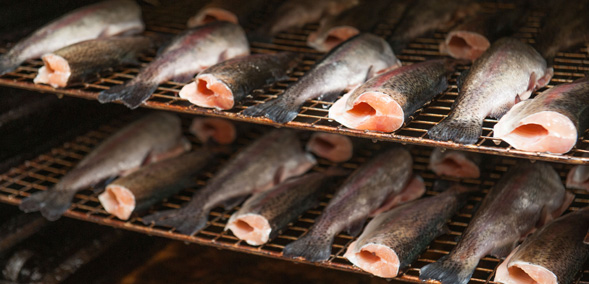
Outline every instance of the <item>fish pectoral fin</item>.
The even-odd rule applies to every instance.
[[[222,204],[223,208],[228,209],[234,208],[235,207],[240,204],[245,200],[247,196],[241,196],[237,197],[231,198],[222,202]]]
[[[517,244],[517,240],[516,242],[510,243],[507,244],[500,247],[495,248],[488,254],[491,255],[498,258],[503,258],[507,257],[516,246]]]
[[[286,173],[284,172],[286,171],[284,166],[280,166],[276,171],[273,178],[273,184],[276,185],[282,182]]]
[[[355,237],[359,235],[361,232],[364,226],[366,219],[367,218],[363,218],[363,219],[357,221],[351,224],[346,228],[346,232],[351,236]]]
[[[187,73],[175,75],[171,80],[175,82],[182,83],[184,83],[185,84],[190,82],[193,81],[195,74],[191,72],[192,73]]]
[[[367,81],[375,75],[374,65],[371,65],[368,69],[367,73],[366,74],[366,79],[365,77],[364,81]]]
[[[116,176],[108,177],[108,178],[99,182],[94,185],[93,186],[93,192],[95,193],[99,193],[103,191],[105,187],[119,177],[118,175]]]

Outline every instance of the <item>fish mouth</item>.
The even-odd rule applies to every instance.
[[[357,251],[355,249],[355,241],[350,247],[344,256],[351,262],[358,267],[377,276],[385,278],[391,278],[397,276],[399,271],[399,264],[400,264],[398,256],[391,248],[380,244],[367,244]]]
[[[383,132],[392,132],[400,128],[404,122],[404,112],[401,106],[387,94],[380,92],[365,92],[352,101],[350,99],[351,93],[347,94],[335,103],[331,108],[329,112],[329,117],[335,120],[345,126],[353,129],[366,130],[371,130]]]
[[[260,215],[256,214],[246,214],[235,218],[232,216],[227,225],[226,230],[231,230],[235,236],[242,240],[245,240],[248,244],[256,246],[264,244],[268,242],[270,234],[272,230],[269,223],[267,219]]]
[[[179,96],[200,107],[213,108],[220,110],[227,110],[233,108],[234,102],[233,93],[225,83],[214,76],[210,74],[203,74],[196,77],[195,81],[183,87],[179,93]]]
[[[445,43],[445,47],[441,48],[443,49],[445,48],[448,54],[455,58],[462,59],[468,59],[473,61],[482,55],[490,46],[490,42],[483,36],[479,34],[471,32],[461,31],[456,32],[451,32],[447,37]]]
[[[187,27],[191,28],[206,24],[217,21],[225,21],[233,23],[238,25],[238,19],[235,14],[223,9],[217,8],[206,8],[203,12],[196,15],[188,20]]]
[[[132,213],[136,205],[134,195],[128,188],[124,187],[125,186],[109,184],[106,189],[105,192],[99,195],[98,198],[101,204],[105,209],[109,213],[114,215],[118,218],[122,220],[128,220]]]
[[[62,87],[60,88],[66,87],[70,76],[71,76],[71,72],[69,64],[66,59],[60,56],[53,54],[47,54],[42,57],[44,64],[44,66],[39,69],[38,74],[35,78],[34,81],[35,84],[46,84],[50,85],[55,88]]]
[[[351,140],[347,137],[341,135],[324,133],[315,133],[311,138],[307,144],[307,150],[319,156],[330,160],[334,162],[341,162],[349,160],[353,154],[353,146]]]

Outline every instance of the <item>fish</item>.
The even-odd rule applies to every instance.
[[[107,90],[101,92],[98,97],[98,102],[105,103],[120,100],[129,108],[135,109],[150,97],[160,83],[170,79],[178,81],[188,81],[187,78],[191,78],[197,73],[219,62],[236,57],[250,54],[249,45],[243,29],[239,26],[232,23],[219,21],[187,30],[174,38],[147,66],[140,70],[139,74],[125,84],[114,86]]]
[[[442,2],[434,0],[418,0],[412,2],[398,22],[398,23],[393,29],[391,34],[387,40],[391,45],[395,54],[400,54],[409,42],[420,36],[436,30],[450,28],[463,19],[479,11],[480,6],[472,1],[468,0],[462,0],[447,2]]]
[[[359,0],[289,0],[282,3],[273,14],[274,15],[254,32],[255,38],[265,41],[278,33],[291,28],[299,28],[306,24],[319,21],[323,16],[330,15],[336,15],[358,4]]]
[[[374,77],[345,95],[334,103],[329,110],[329,118],[334,120],[349,128],[385,132],[392,132],[398,130],[412,114],[440,93],[448,88],[448,77],[453,71],[458,61],[442,59],[422,62],[396,68]]]
[[[479,57],[490,47],[491,43],[500,38],[513,34],[524,22],[526,9],[523,7],[516,7],[517,9],[505,11],[501,10],[493,14],[477,15],[452,29],[446,36],[444,41],[440,45],[440,53],[449,55],[454,58],[474,61]]]
[[[192,28],[213,22],[214,21],[225,21],[242,25],[246,24],[251,16],[265,4],[266,0],[262,0],[248,1],[246,2],[238,0],[213,0],[202,8],[193,16],[188,20],[187,24],[188,28]]]
[[[14,70],[26,60],[35,58],[73,44],[87,40],[122,35],[138,34],[143,31],[145,27],[141,17],[141,10],[138,4],[132,0],[112,0],[101,2],[83,7],[70,12],[49,23],[17,43],[6,53],[0,56],[0,76]]]
[[[532,92],[537,89],[546,86],[552,77],[554,72],[552,68],[547,66],[546,62],[533,47],[515,38],[502,38],[493,43],[473,64],[471,68],[461,75],[458,80],[459,93],[448,116],[428,131],[429,137],[435,140],[445,141],[450,140],[457,143],[468,144],[475,144],[482,133],[482,127],[485,117],[490,116],[499,118],[504,114],[517,102],[529,98]]]
[[[299,177],[291,178],[267,191],[255,194],[248,199],[241,207],[238,211],[233,214],[228,221],[225,230],[231,230],[239,239],[244,240],[250,245],[257,246],[264,244],[273,238],[292,221],[309,209],[317,206],[320,200],[325,194],[329,183],[332,182],[337,175],[341,175],[346,171],[333,169],[325,172],[312,172]]]
[[[567,175],[566,184],[567,188],[578,189],[582,190],[589,191],[589,165],[577,165],[572,168]],[[582,156],[586,158],[589,157],[589,153],[586,153]]]
[[[430,157],[429,167],[436,175],[443,176],[447,176],[461,178],[473,178],[475,179],[480,177],[480,169],[482,158],[480,154],[471,152],[438,148],[435,147]]]
[[[206,186],[195,193],[189,203],[178,209],[158,212],[143,218],[143,223],[148,224],[153,223],[157,225],[173,227],[180,233],[190,235],[194,234],[206,226],[209,211],[217,206],[222,205],[227,209],[234,207],[249,195],[267,190],[289,178],[303,174],[317,163],[311,154],[304,152],[295,132],[287,129],[272,131],[259,138],[237,154],[217,173],[207,182]]]
[[[359,4],[344,11],[340,14],[328,17],[322,20],[318,29],[310,34],[307,39],[307,45],[321,52],[327,52],[348,39],[362,32],[371,32],[380,20],[390,16],[397,18],[401,15],[391,15],[390,11],[392,10],[398,14],[402,13],[407,5],[406,1],[396,1],[392,3],[386,0],[368,1],[360,1]]]
[[[489,191],[456,245],[448,254],[437,261],[421,268],[419,277],[422,281],[431,280],[437,280],[444,284],[466,284],[470,279],[480,259],[487,255],[491,255],[500,258],[507,256],[515,247],[519,240],[525,237],[536,229],[562,214],[573,200],[574,196],[565,190],[558,174],[549,164],[541,162],[531,163],[527,161],[521,161],[509,169]]]
[[[240,102],[255,89],[288,78],[288,74],[299,62],[301,57],[295,53],[291,52],[281,52],[276,54],[256,54],[244,57],[235,58],[221,62],[208,68],[197,75],[194,82],[186,85],[179,91],[179,96],[200,107],[213,108],[220,110],[228,110],[233,108],[236,104]]]
[[[176,115],[158,112],[146,116],[126,126],[102,142],[54,185],[46,190],[37,192],[23,199],[19,207],[24,212],[31,212],[40,211],[45,218],[51,221],[57,220],[69,208],[75,193],[109,178],[127,174],[147,164],[175,156],[190,149],[190,143],[182,135],[181,124],[180,120]]]
[[[423,182],[413,178],[413,161],[410,153],[405,148],[397,147],[378,154],[355,170],[343,183],[308,232],[297,240],[284,247],[283,256],[291,258],[303,258],[312,262],[317,262],[326,260],[330,257],[332,244],[336,235],[340,232],[345,230],[353,236],[358,234],[369,216],[385,211],[397,205],[420,197],[426,191]]]
[[[210,162],[214,155],[208,148],[201,148],[179,156],[150,164],[128,175],[119,178],[108,184],[104,192],[98,196],[98,200],[107,212],[122,220],[128,220],[132,213],[146,209],[163,199],[173,195],[185,188],[189,186],[195,185],[194,176]]]
[[[493,137],[501,139],[517,149],[529,151],[548,152],[558,154],[563,154],[569,152],[577,142],[578,134],[582,134],[589,124],[589,77],[584,77],[571,83],[557,85],[541,93],[534,98],[518,103],[502,117],[493,129]]]
[[[35,84],[48,84],[55,88],[64,88],[83,83],[89,80],[96,79],[100,74],[113,68],[125,64],[138,64],[137,57],[148,50],[152,47],[151,41],[148,37],[137,36],[133,37],[116,37],[91,40],[85,41],[65,47],[54,52],[43,55],[42,58],[44,66],[39,69],[38,74],[33,80]]]
[[[576,1],[568,5],[564,5],[560,2],[556,2],[558,5],[552,5],[547,12],[546,21],[540,30],[536,39],[536,47],[542,56],[546,59],[551,66],[558,51],[564,51],[578,45],[589,42],[589,20],[586,16],[589,12],[589,1]]]
[[[528,238],[517,248],[498,266],[494,281],[499,283],[512,284],[540,283],[544,284],[573,283],[578,272],[582,270],[584,264],[589,256],[587,245],[583,241],[589,227],[589,207],[585,207],[567,214],[553,221]]]
[[[242,112],[247,116],[264,116],[275,122],[284,123],[291,121],[297,116],[299,110],[306,100],[318,98],[329,100],[347,89],[360,84],[380,71],[395,65],[400,65],[400,61],[395,56],[387,43],[380,37],[370,34],[364,33],[351,38],[334,49],[325,56],[302,77],[277,98],[264,103],[252,106]]]
[[[219,144],[224,145],[228,145],[234,142],[238,135],[235,125],[229,120],[219,118],[211,117],[195,117],[192,121],[191,125],[188,131],[198,138],[200,142],[204,144],[209,143],[209,141],[214,141]]]
[[[347,136],[336,134],[318,132],[314,132],[311,136],[306,145],[306,150],[318,156],[329,160],[338,163],[347,161],[352,158],[354,151],[354,144],[351,139]]]
[[[470,189],[457,183],[438,195],[409,202],[401,205],[379,215],[369,222],[361,235],[349,245],[344,255],[351,263],[365,271],[379,277],[390,278],[397,276],[400,270],[410,265],[429,244],[438,236],[448,231],[446,223],[465,203]]]

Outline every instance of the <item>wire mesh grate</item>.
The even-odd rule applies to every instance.
[[[589,131],[583,131],[575,148],[565,155],[530,152],[514,149],[506,143],[492,136],[493,127],[497,121],[493,119],[486,119],[483,126],[483,134],[475,145],[462,145],[451,142],[437,141],[427,138],[427,131],[448,115],[451,106],[457,95],[455,81],[460,72],[456,72],[451,78],[451,84],[449,88],[419,110],[395,133],[385,133],[348,129],[327,118],[328,107],[333,103],[319,100],[311,100],[305,103],[295,120],[284,125],[292,128],[335,133],[372,139],[439,147],[515,157],[580,164],[589,162]],[[277,126],[284,126],[263,118],[253,118],[242,115],[242,111],[247,107],[265,102],[279,95],[290,85],[303,75],[322,56],[318,52],[306,46],[307,35],[318,28],[318,24],[309,24],[301,28],[278,33],[270,43],[258,42],[251,42],[252,53],[272,53],[278,51],[292,51],[305,54],[305,58],[294,71],[289,79],[255,91],[242,103],[231,110],[221,111],[196,107],[184,99],[178,98],[178,92],[185,84],[169,81],[161,84],[155,93],[144,105],[145,107],[194,114],[222,117],[234,120]],[[78,87],[58,89],[42,85],[36,85],[32,82],[38,69],[43,63],[39,60],[29,60],[15,71],[0,77],[0,85],[91,99],[96,99],[99,92],[132,79],[139,72],[139,67],[127,66],[116,69],[114,73]],[[187,19],[203,5],[202,1],[175,1],[158,7],[144,5],[144,16],[147,27],[146,34],[157,36],[177,34],[184,29]],[[569,82],[589,71],[589,58],[584,47],[575,51],[558,53],[554,63],[555,74],[548,88],[558,84]],[[447,31],[438,31],[429,36],[415,39],[398,57],[406,64],[428,60],[442,56],[438,50],[438,46],[443,40]],[[530,43],[534,43],[534,39],[541,25],[542,13],[530,13],[527,23],[515,36]],[[256,15],[244,29],[251,31],[261,24],[269,16],[280,1],[268,0],[269,4]],[[513,9],[514,5],[506,3],[481,2],[484,12],[495,12],[499,10]],[[386,38],[398,19],[390,19],[385,23],[380,23],[372,32]],[[153,60],[155,51],[139,59],[143,66]]]
[[[233,148],[233,152],[222,155],[198,176],[197,186],[185,189],[178,194],[163,201],[141,214],[134,214],[130,220],[122,221],[105,212],[97,199],[98,193],[96,189],[87,189],[76,194],[72,207],[66,212],[66,216],[82,220],[152,235],[281,259],[284,246],[297,239],[308,231],[327,204],[332,195],[327,193],[318,207],[307,211],[280,233],[277,237],[266,244],[258,247],[248,245],[224,229],[228,219],[239,207],[226,210],[220,207],[211,211],[206,228],[191,236],[177,233],[174,228],[142,224],[141,216],[157,211],[178,208],[191,199],[192,194],[207,182],[229,158],[233,153],[246,145],[268,129],[264,127],[256,127],[239,137]],[[136,114],[111,122],[76,138],[0,175],[0,201],[16,205],[25,197],[33,193],[51,187],[80,160],[102,141],[136,117]],[[480,179],[465,179],[461,181],[466,184],[479,186],[481,190],[470,197],[467,203],[448,223],[449,232],[435,239],[416,261],[395,280],[401,282],[418,282],[419,269],[445,255],[456,245],[456,241],[467,226],[475,209],[488,191],[517,160],[512,158],[488,156],[484,167]],[[341,232],[336,238],[332,247],[332,255],[328,261],[315,264],[324,267],[360,273],[365,273],[350,264],[343,256],[348,245],[355,239],[351,236]],[[414,158],[414,171],[423,177],[427,188],[426,196],[436,195],[431,186],[438,177],[428,169],[429,156],[432,150],[427,147],[416,146],[410,148]],[[500,261],[492,257],[485,257],[478,265],[470,283],[492,283],[494,272]],[[371,143],[341,167],[355,169],[379,150],[392,144],[386,142]],[[569,210],[575,210],[586,206],[589,202],[589,194],[577,191],[576,197]],[[564,181],[571,166],[555,163],[553,165]],[[575,283],[589,283],[589,269],[587,265]],[[190,120],[186,117],[183,121],[185,132],[195,147],[201,146],[196,139],[187,133]],[[312,170],[323,170],[335,164],[319,158],[319,165]],[[297,262],[308,263],[302,260],[288,260]]]

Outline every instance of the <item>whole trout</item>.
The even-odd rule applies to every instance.
[[[39,57],[45,54],[82,41],[124,34],[135,34],[144,31],[144,25],[141,18],[141,9],[135,0],[112,0],[101,2],[77,9],[57,19],[38,30],[12,47],[8,52],[0,57],[0,76],[13,70],[26,60]]]
[[[149,98],[157,88],[159,84],[167,80],[172,79],[179,81],[187,81],[197,73],[219,62],[235,57],[249,54],[249,45],[244,32],[240,26],[227,22],[214,22],[209,24],[188,30],[176,37],[155,59],[139,72],[139,74],[130,81],[122,85],[115,86],[100,93],[97,99],[102,103],[120,100],[127,106],[132,109],[136,108]]]
[[[47,190],[35,193],[23,200],[19,208],[26,212],[40,211],[43,216],[51,221],[57,220],[69,208],[75,193],[98,183],[108,178],[124,174],[137,169],[141,166],[188,150],[190,144],[182,135],[180,119],[174,115],[166,113],[153,113],[135,122],[120,130],[107,139],[91,152],[53,186]]]
[[[345,90],[360,84],[378,72],[396,64],[400,65],[399,61],[395,56],[389,46],[383,39],[371,34],[360,34],[343,43],[334,49],[319,61],[314,67],[276,99],[247,108],[243,113],[249,116],[264,116],[278,123],[285,123],[293,120],[297,115],[299,110],[306,100],[322,97],[328,100],[338,95]]]
[[[368,217],[377,211],[384,210],[400,203],[418,198],[425,192],[424,186],[411,183],[413,161],[410,153],[402,148],[394,148],[376,156],[359,167],[347,178],[310,229],[305,235],[284,248],[283,255],[289,257],[301,257],[309,261],[316,262],[326,260],[330,257],[332,244],[336,235],[345,229],[352,235],[357,235]]]
[[[275,130],[259,138],[253,143],[241,151],[234,157],[212,178],[208,181],[206,186],[195,193],[189,203],[180,209],[159,212],[143,218],[145,224],[155,223],[157,225],[163,225],[173,227],[180,233],[191,235],[203,228],[206,224],[210,210],[220,205],[228,209],[233,207],[249,195],[267,190],[287,179],[304,173],[317,162],[311,155],[302,150],[302,146],[295,132],[290,130]]]
[[[581,269],[589,256],[589,250],[587,244],[583,242],[589,227],[589,207],[585,207],[556,219],[529,237],[504,260],[502,264],[498,267],[494,281],[507,284],[545,283],[556,284],[563,284],[572,283],[574,278]]]
[[[548,84],[553,74],[552,68],[547,68],[546,62],[534,48],[514,38],[502,38],[494,43],[483,54],[480,58],[476,60],[470,69],[461,75],[458,82],[459,94],[454,103],[449,116],[430,129],[427,134],[433,139],[443,141],[450,140],[458,143],[469,144],[475,144],[482,133],[482,127],[485,117],[490,116],[499,118],[504,114],[517,102],[529,98],[533,91]]]
[[[518,241],[546,223],[564,212],[573,199],[572,195],[566,191],[556,171],[548,164],[540,162],[531,163],[523,161],[509,169],[488,193],[455,247],[450,253],[434,263],[425,266],[421,269],[420,280],[437,280],[444,284],[466,284],[469,280],[481,258],[489,254],[498,257],[506,257],[512,250]]]

